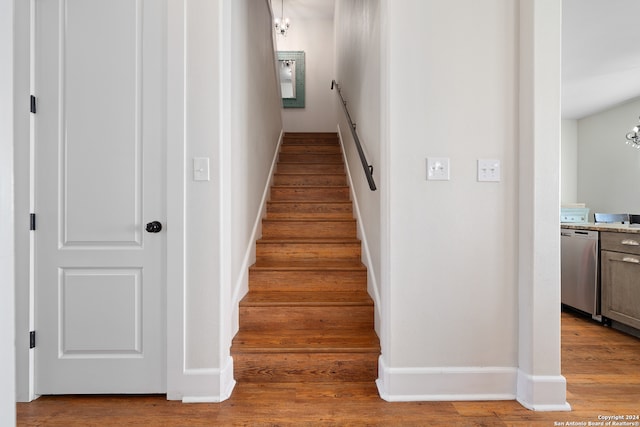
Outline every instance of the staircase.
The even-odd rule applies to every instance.
[[[374,329],[373,303],[367,292],[367,270],[361,262],[361,245],[356,235],[356,223],[353,214],[340,146],[336,134],[310,134],[286,133],[284,138],[263,225],[263,236],[256,244],[256,263],[249,269],[249,292],[240,303],[240,329],[233,341],[231,352],[234,359],[235,379],[240,382],[368,382],[377,379],[377,360],[380,353],[379,341]]]

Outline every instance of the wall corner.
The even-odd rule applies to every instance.
[[[529,375],[519,369],[517,383],[517,401],[526,408],[535,411],[571,411],[571,407],[566,400],[566,381],[564,377],[560,375],[554,376],[537,376]]]
[[[560,163],[561,45],[562,3],[554,0],[519,0],[519,54],[519,143],[518,286],[518,357],[517,400],[525,407],[533,410],[556,411],[570,410],[566,397],[566,381],[561,374],[560,263],[559,221],[560,193]]]

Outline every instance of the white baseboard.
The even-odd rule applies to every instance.
[[[249,268],[255,261],[255,243],[261,235],[262,220],[265,215],[266,209],[266,203],[268,199],[271,186],[272,185],[274,172],[277,164],[279,151],[283,140],[284,131],[281,130],[266,183],[264,188],[259,211],[256,216],[253,227],[246,249],[245,254],[240,270],[240,274],[234,286],[232,294],[232,305],[233,309],[232,318],[232,337],[237,333],[239,326],[239,302],[245,296],[248,291],[248,272]]]
[[[424,401],[458,401],[481,400],[514,400],[516,396],[517,369],[510,367],[456,367],[428,368],[397,368],[387,367],[382,356],[379,360],[379,378],[377,384],[380,396],[385,400],[391,402]]]
[[[571,411],[571,407],[566,400],[566,380],[562,375],[552,376],[540,376],[530,375],[518,369],[517,384],[517,401],[528,409],[538,411]]]
[[[349,185],[352,202],[355,216],[357,220],[358,236],[361,241],[363,258],[363,262],[367,267],[367,274],[368,290],[370,295],[374,301],[374,307],[376,311],[376,319],[380,319],[381,315],[380,308],[382,307],[380,295],[378,289],[377,279],[371,267],[373,264],[362,219],[357,196],[355,192],[355,188],[346,155],[346,150],[340,127],[341,126],[337,125],[337,132],[342,150],[346,173]],[[379,321],[376,321],[376,328],[379,324]]]
[[[233,358],[229,356],[223,368],[219,369],[188,369],[183,372],[180,388],[183,390],[188,390],[187,393],[177,393],[167,392],[167,400],[180,400],[184,403],[219,403],[229,398],[234,388],[236,383],[233,377]]]
[[[412,401],[516,400],[526,408],[535,411],[570,411],[571,407],[566,401],[566,379],[562,376],[534,376],[526,374],[517,368],[507,367],[453,367],[431,368],[393,368],[386,366],[382,355],[379,360],[379,379],[376,381],[380,396],[385,400],[393,402]]]

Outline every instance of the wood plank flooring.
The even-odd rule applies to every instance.
[[[600,415],[640,415],[640,340],[636,338],[564,312],[562,318],[562,371],[568,382],[567,397],[573,411],[546,413],[529,411],[514,401],[464,402],[424,402],[392,403],[380,400],[374,382],[294,383],[239,383],[229,400],[217,404],[185,404],[167,400],[161,396],[46,396],[30,403],[17,404],[18,426],[294,426],[524,426],[556,426],[573,422],[597,422]]]

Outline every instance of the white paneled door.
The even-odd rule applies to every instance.
[[[34,0],[34,94],[37,100],[34,117],[35,173],[35,323],[36,327],[35,376],[36,394],[105,393],[165,393],[165,213],[165,60],[166,2],[162,0]]]

